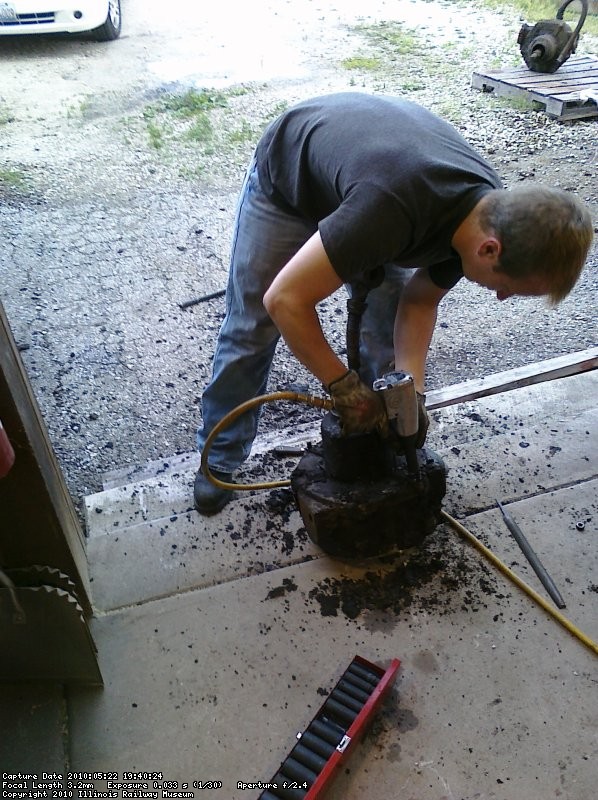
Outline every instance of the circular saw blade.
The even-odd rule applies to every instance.
[[[74,582],[70,579],[68,575],[56,568],[44,565],[33,565],[28,567],[13,568],[5,570],[6,575],[13,581],[16,586],[23,587],[38,587],[44,585],[51,586],[65,591],[77,599],[76,588]]]

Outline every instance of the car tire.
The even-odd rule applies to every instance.
[[[120,36],[122,23],[121,8],[120,0],[109,0],[108,12],[106,20],[102,25],[92,31],[92,34],[96,41],[109,41],[117,39]]]

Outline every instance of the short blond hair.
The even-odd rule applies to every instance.
[[[538,184],[523,184],[510,190],[493,190],[486,195],[480,209],[479,222],[485,233],[492,232],[502,244],[498,268],[514,279],[534,276],[542,277],[547,287],[547,294],[553,304],[557,304],[568,295],[579,278],[593,240],[593,226],[590,214],[586,206],[570,193]]]

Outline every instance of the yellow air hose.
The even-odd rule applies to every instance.
[[[214,440],[220,432],[230,425],[245,412],[255,407],[269,402],[288,401],[306,404],[318,408],[329,410],[334,408],[333,401],[329,398],[289,391],[282,391],[256,397],[239,405],[222,418],[213,429],[207,438],[201,455],[201,469],[203,473],[211,483],[223,489],[240,491],[270,489],[289,486],[291,482],[287,479],[277,481],[249,484],[238,484],[221,481],[212,474],[208,465],[208,455]]]
[[[301,403],[331,411],[334,407],[332,399],[289,391],[283,391],[259,396],[239,405],[221,419],[211,432],[205,443],[201,459],[201,469],[205,476],[215,485],[223,489],[240,491],[270,489],[290,486],[291,481],[287,479],[277,481],[248,484],[238,484],[221,481],[212,474],[208,465],[208,455],[213,442],[220,432],[226,428],[245,412],[257,406],[270,402],[287,401]],[[583,644],[598,655],[598,644],[591,639],[519,577],[487,547],[460,523],[446,512],[441,510],[441,518],[479,551],[500,571]]]

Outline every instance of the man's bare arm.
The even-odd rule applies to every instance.
[[[302,364],[326,386],[347,372],[347,368],[334,352],[324,336],[316,310],[317,304],[340,288],[344,283],[334,270],[325,252],[319,232],[316,232],[278,274],[264,296],[264,305],[290,349]]]
[[[438,305],[448,290],[437,287],[431,280],[426,269],[418,269],[403,290],[397,311],[394,332],[395,368],[409,373],[413,376],[416,390],[423,394],[425,390],[425,366],[428,351],[436,323]]]

